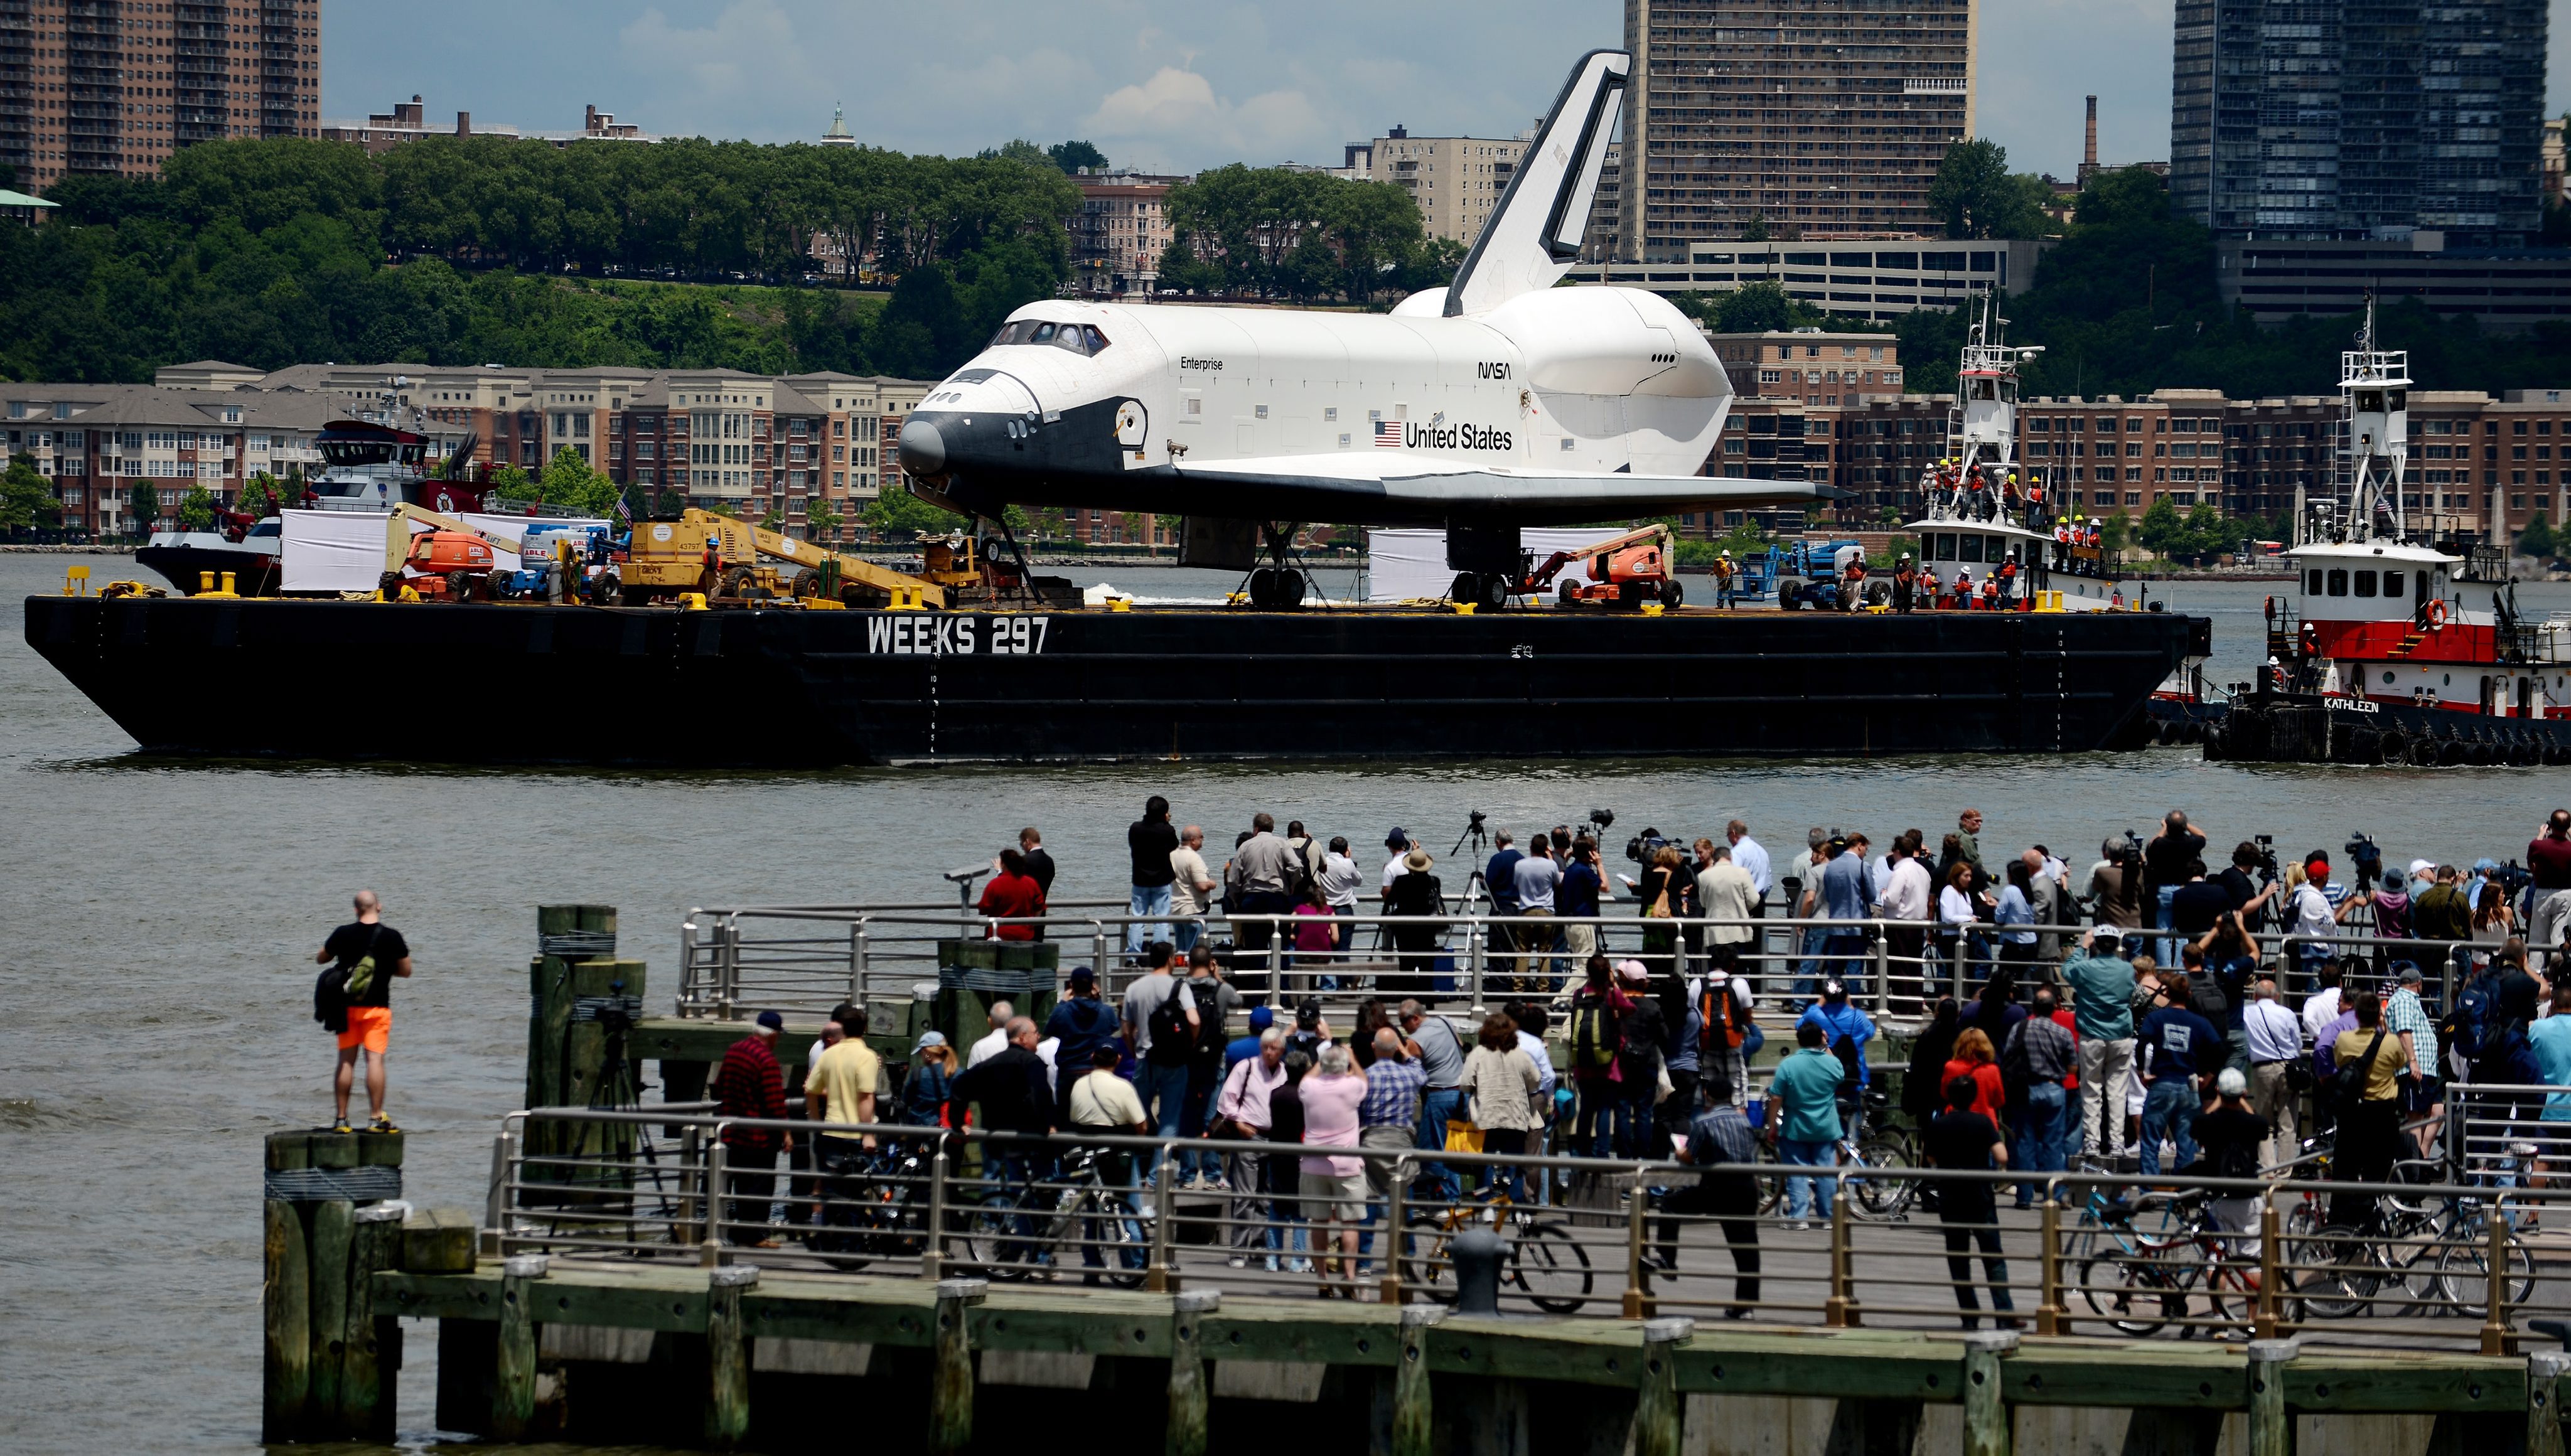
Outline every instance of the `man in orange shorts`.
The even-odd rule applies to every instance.
[[[386,1084],[385,1059],[390,1023],[389,980],[412,975],[409,949],[400,932],[381,922],[378,896],[366,889],[354,895],[355,921],[334,929],[315,958],[316,965],[336,962],[346,974],[346,1025],[338,1036],[338,1057],[334,1084],[336,1108],[335,1132],[349,1133],[348,1108],[359,1050],[367,1054],[366,1087],[370,1109],[369,1132],[396,1131],[384,1111]]]

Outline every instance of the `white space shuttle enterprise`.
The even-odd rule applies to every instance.
[[[1520,563],[1519,528],[1820,499],[1837,493],[1808,483],[1703,477],[1732,399],[1727,373],[1696,325],[1657,293],[1609,286],[1556,287],[1577,258],[1630,68],[1629,54],[1602,50],[1583,56],[1450,287],[1411,294],[1387,314],[1256,307],[1039,301],[1018,309],[982,353],[924,398],[900,431],[899,460],[921,496],[969,515],[996,518],[1008,504],[1186,515],[1185,561],[1247,569],[1263,554],[1283,565],[1295,522],[1445,526],[1459,593],[1497,606]],[[1300,601],[1300,574],[1278,571],[1252,581],[1260,606]]]

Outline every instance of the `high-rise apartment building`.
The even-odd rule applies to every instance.
[[[1615,254],[1633,262],[1687,261],[1691,244],[1750,234],[1807,240],[1916,236],[1934,228],[1925,195],[1948,146],[1972,135],[1975,8],[1971,0],[1626,0],[1626,46],[1637,58],[1626,99]]]
[[[150,4],[127,0],[0,0],[0,162],[17,170],[19,191],[38,192],[67,174],[150,175],[177,149],[199,141],[244,137],[318,136],[321,57],[320,0],[185,0]]]
[[[1366,148],[1372,180],[1401,186],[1419,208],[1427,235],[1469,243],[1474,243],[1506,190],[1530,138],[1413,137],[1398,125]]]
[[[2178,0],[2174,52],[2172,193],[2176,210],[2228,239],[2386,240],[2421,230],[2441,233],[2446,247],[2514,246],[2540,228],[2546,11],[2542,0],[2490,0],[2436,7],[2368,0]]]

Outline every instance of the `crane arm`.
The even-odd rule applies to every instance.
[[[502,538],[479,530],[458,519],[403,502],[391,505],[386,534],[385,571],[400,572],[408,561],[412,523],[416,522],[428,529],[455,532],[474,536],[498,550],[518,555],[521,542],[515,538]]]
[[[1671,555],[1671,531],[1665,524],[1653,522],[1576,551],[1557,551],[1527,576],[1520,589],[1527,592],[1540,592],[1550,585],[1565,567],[1577,560],[1602,557],[1650,541],[1658,540],[1665,562]]]
[[[802,542],[754,524],[748,526],[754,546],[760,554],[812,570],[834,565],[841,579],[889,594],[896,589],[919,590],[926,605],[941,608],[947,604],[944,590],[922,579],[893,571],[858,558],[843,555],[814,544]]]

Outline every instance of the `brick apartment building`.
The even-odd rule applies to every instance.
[[[1069,222],[1073,289],[1097,297],[1150,296],[1157,284],[1161,259],[1173,239],[1167,202],[1172,188],[1190,180],[1185,177],[1116,172],[1094,174],[1085,172],[1073,179],[1084,200]]]
[[[214,360],[159,370],[156,385],[0,384],[10,452],[34,453],[64,506],[66,526],[101,532],[130,529],[119,483],[128,474],[201,484],[226,503],[262,467],[281,478],[318,466],[310,440],[328,418],[364,418],[422,432],[449,452],[470,440],[475,463],[536,470],[567,446],[618,483],[757,518],[776,508],[795,535],[806,533],[809,503],[822,500],[840,520],[836,536],[853,540],[856,518],[899,471],[890,451],[903,417],[934,384],[827,372],[778,377],[723,371],[445,369],[415,365],[301,365],[270,373]],[[162,493],[163,515],[173,514],[181,490]]]
[[[16,190],[37,195],[68,174],[151,176],[178,149],[199,141],[235,138],[317,137],[320,129],[321,11],[319,0],[186,0],[154,5],[103,3],[99,0],[18,0],[0,6],[0,163],[16,169]]]
[[[2051,473],[2066,504],[2085,513],[2115,512],[2138,518],[2162,497],[2184,512],[2206,503],[2232,515],[2291,510],[2298,490],[2321,499],[2343,487],[2336,456],[2340,403],[2329,395],[2231,399],[2219,391],[2173,388],[2137,399],[2031,397],[2020,404],[2017,458]],[[2404,497],[2412,531],[2485,540],[2516,533],[2537,513],[2558,524],[2571,512],[2571,390],[2515,390],[2494,399],[2481,391],[2412,391],[2409,398],[2411,448]],[[1920,512],[1919,476],[1946,451],[1953,395],[1860,395],[1843,404],[1745,395],[1735,405],[1709,471],[1748,478],[1820,480],[1854,492],[1841,513],[1871,521],[1888,508],[1906,519]],[[1728,521],[1712,512],[1686,518],[1690,532],[1719,535]]]
[[[1899,394],[1901,385],[1897,340],[1886,333],[1841,333],[1800,329],[1708,336],[1740,397],[1800,397],[1812,403],[1853,404],[1865,393]]]

